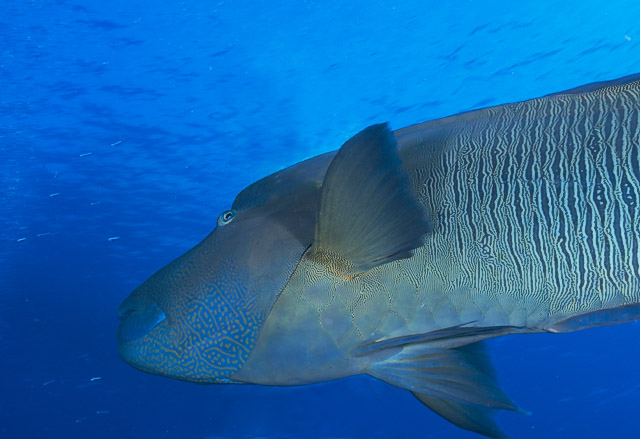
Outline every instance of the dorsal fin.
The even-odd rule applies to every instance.
[[[545,96],[546,97],[557,96],[561,95],[576,94],[587,93],[609,87],[621,86],[640,80],[640,72],[635,74],[629,75],[624,77],[613,80],[595,82],[570,89],[565,91],[553,93]]]
[[[333,159],[324,178],[320,200],[320,207],[316,224],[314,242],[309,252],[309,257],[328,266],[335,272],[346,277],[352,277],[379,265],[412,256],[412,251],[423,244],[423,237],[429,229],[423,210],[413,192],[408,175],[402,167],[397,151],[395,138],[386,123],[368,127],[353,137],[344,144]]]

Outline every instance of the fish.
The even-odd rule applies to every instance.
[[[120,357],[142,371],[191,382],[287,386],[302,385],[366,374],[408,391],[437,414],[461,428],[493,438],[506,437],[495,418],[502,411],[526,413],[501,390],[485,341],[510,334],[559,333],[640,320],[640,73],[615,80],[595,83],[530,100],[470,111],[392,131],[387,123],[371,125],[353,136],[338,149],[285,168],[246,187],[218,218],[214,230],[193,248],[158,271],[129,295],[120,305],[117,335]]]

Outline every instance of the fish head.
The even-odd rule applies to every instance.
[[[120,323],[117,334],[120,355],[126,362],[143,371],[179,379],[203,383],[218,383],[233,382],[229,377],[240,370],[252,351],[260,331],[271,309],[306,250],[312,243],[323,176],[330,161],[331,154],[325,154],[278,172],[251,185],[239,194],[230,209],[221,214],[213,231],[195,247],[157,272],[132,292],[119,308]]]
[[[198,245],[160,270],[134,291],[119,307],[121,321],[118,331],[119,351],[124,360],[144,371],[176,378],[204,383],[233,382],[251,355],[272,308],[287,285],[303,257],[328,276],[346,282],[380,265],[411,257],[414,249],[420,247],[429,228],[424,212],[413,191],[409,176],[401,165],[394,136],[386,124],[377,124],[365,129],[347,141],[338,151],[318,156],[271,175],[247,187],[236,198],[231,208],[220,215],[216,228]],[[285,328],[291,321],[279,321],[274,317],[276,329]],[[271,367],[265,361],[263,370]]]

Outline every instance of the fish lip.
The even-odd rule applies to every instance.
[[[136,295],[134,293],[129,296],[122,302],[118,308],[118,317],[121,321],[127,318],[131,314],[136,311],[143,308],[152,301],[150,299],[140,295]]]
[[[156,302],[147,298],[139,299],[135,297],[130,297],[121,304],[118,310],[118,316],[120,320],[117,330],[117,339],[119,344],[122,345],[139,340],[149,335],[157,326],[168,323],[168,318],[166,314]]]
[[[121,311],[119,308],[118,313],[118,319],[121,321],[125,320],[125,319],[133,313],[136,311],[134,309],[130,309],[125,311]]]

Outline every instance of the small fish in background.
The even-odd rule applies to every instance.
[[[199,383],[249,383],[267,385],[302,385],[366,373],[411,392],[418,400],[455,425],[491,437],[505,437],[493,417],[501,409],[525,413],[500,389],[483,340],[505,335],[544,332],[558,333],[632,321],[640,316],[640,74],[613,81],[597,83],[532,100],[482,109],[391,131],[386,124],[372,125],[354,136],[338,150],[305,161],[267,177],[245,188],[219,217],[215,230],[193,249],[160,270],[130,294],[119,308],[118,342],[121,358],[143,371]]]

